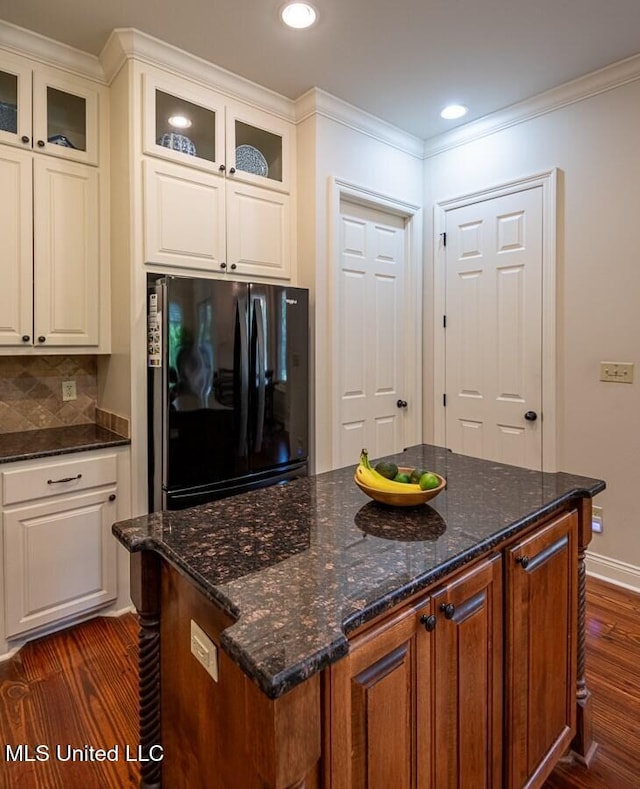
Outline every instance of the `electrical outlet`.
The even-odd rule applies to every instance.
[[[610,362],[600,362],[600,381],[606,382],[627,383],[633,383],[634,375],[634,367],[633,363]]]
[[[598,506],[592,506],[592,532],[597,533],[602,533],[603,529],[603,508]]]
[[[191,620],[190,639],[190,646],[191,652],[216,682],[218,681],[218,669],[217,648],[195,621]]]
[[[62,400],[66,402],[67,401],[77,400],[76,380],[70,380],[68,381],[62,381]]]

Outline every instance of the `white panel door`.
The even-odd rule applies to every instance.
[[[3,145],[0,149],[0,191],[3,207],[0,213],[0,268],[2,285],[0,289],[0,346],[30,345],[32,341],[33,278],[32,259],[33,228],[32,187],[32,155]]]
[[[144,164],[144,259],[146,263],[154,263],[199,270],[223,272],[225,263],[225,222],[224,179],[219,176],[190,169],[183,166],[161,161],[147,160]]]
[[[291,271],[290,198],[285,194],[229,180],[227,184],[227,270],[243,275],[258,277],[290,278]]]
[[[362,448],[367,447],[371,459],[403,450],[403,417],[406,407],[398,407],[398,401],[404,401],[404,369],[405,343],[413,341],[403,335],[403,305],[405,301],[405,221],[402,217],[342,200],[340,214],[340,260],[338,294],[337,359],[338,415],[337,464],[341,466],[357,463]]]
[[[36,345],[85,346],[99,345],[99,311],[101,307],[99,289],[100,254],[99,237],[99,174],[96,168],[46,157],[34,157],[34,336]]]
[[[454,451],[495,461],[537,469],[542,469],[541,419],[542,377],[542,189],[537,187],[447,211],[446,221],[446,445]]]

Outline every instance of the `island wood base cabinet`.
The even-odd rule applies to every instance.
[[[591,499],[584,498],[543,518],[351,633],[349,653],[276,699],[270,699],[220,647],[220,634],[232,620],[199,592],[187,578],[150,550],[132,554],[134,600],[141,616],[141,746],[163,745],[164,760],[142,765],[142,786],[265,789],[390,789],[505,788],[541,787],[557,761],[570,750],[587,763],[596,748],[590,740],[589,699],[584,680],[584,549],[591,535]],[[190,620],[194,620],[217,648],[217,683],[191,654]]]

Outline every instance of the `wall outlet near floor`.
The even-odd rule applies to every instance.
[[[69,401],[76,400],[77,398],[76,381],[74,380],[62,381],[62,401]]]
[[[634,373],[634,363],[608,362],[600,362],[600,381],[606,382],[627,383],[633,383]]]
[[[599,506],[592,506],[592,532],[597,533],[602,533],[603,529],[603,508]]]
[[[216,682],[218,681],[218,670],[217,647],[198,625],[195,621],[191,620],[190,645],[191,652]]]

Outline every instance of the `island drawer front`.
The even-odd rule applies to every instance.
[[[110,454],[98,457],[40,463],[24,468],[2,472],[2,502],[5,506],[71,492],[76,492],[91,488],[115,483],[117,478],[116,454]]]

